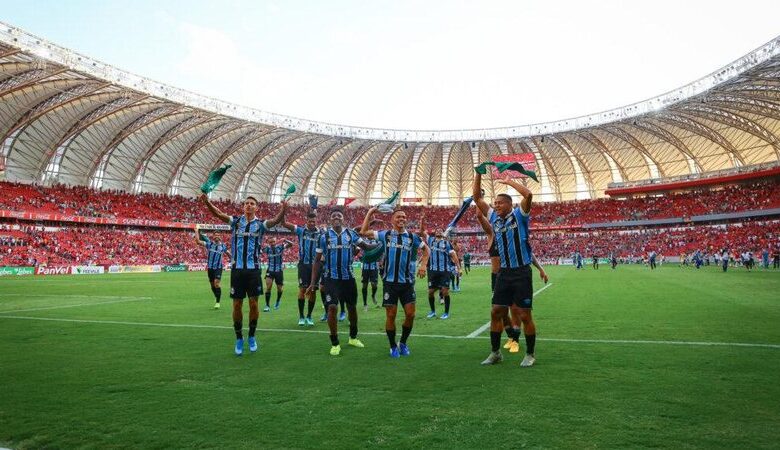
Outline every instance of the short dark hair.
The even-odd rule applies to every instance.
[[[391,217],[392,217],[396,214],[400,212],[404,212],[404,213],[406,212],[401,209],[397,209],[392,212]]]
[[[250,199],[255,201],[256,204],[259,203],[257,199],[254,196],[250,195],[245,198],[245,201]]]
[[[309,212],[306,217],[307,217],[307,219],[315,218],[317,217],[316,213],[313,212]]]
[[[500,193],[502,194],[498,194],[497,197],[503,197],[512,204],[513,202],[513,200],[511,196],[505,193]]]
[[[329,214],[329,217],[333,215],[333,214],[337,212],[342,214],[343,215],[345,214],[344,209],[340,207],[336,207],[332,209]]]

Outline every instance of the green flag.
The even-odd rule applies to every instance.
[[[482,163],[479,165],[474,167],[475,172],[484,175],[487,173],[487,167],[496,165],[497,164],[491,161],[490,162],[486,162]]]
[[[538,182],[538,180],[535,171],[526,170],[523,165],[517,162],[495,162],[494,164],[500,173],[502,173],[508,170],[512,170],[520,173],[529,177]]]
[[[384,249],[384,244],[382,241],[378,241],[378,246],[373,249],[364,252],[362,258],[361,256],[361,261],[365,263],[372,263],[377,261],[383,256],[385,248]]]
[[[385,213],[392,213],[397,202],[398,197],[401,191],[395,191],[388,199],[378,205],[377,208],[380,212]]]
[[[213,191],[217,186],[226,172],[232,165],[226,165],[215,170],[210,173],[207,179],[200,188],[202,193],[207,194]]]
[[[289,186],[284,195],[283,200],[287,200],[296,190],[296,187],[294,183]]]
[[[393,205],[397,199],[399,195],[400,191],[396,191],[392,194],[393,195],[390,197],[386,200],[382,203],[384,203],[389,205]]]

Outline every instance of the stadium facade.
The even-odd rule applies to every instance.
[[[712,172],[724,173],[778,166],[780,154],[780,37],[705,77],[652,99],[601,113],[553,122],[494,129],[433,131],[362,128],[304,120],[226,103],[131,74],[37,37],[15,27],[0,22],[0,170],[7,181],[84,185],[98,188],[192,196],[211,170],[225,163],[233,166],[213,196],[233,200],[252,193],[267,201],[277,201],[290,183],[300,186],[299,194],[317,193],[323,202],[348,200],[357,205],[371,203],[399,190],[407,203],[442,205],[459,204],[470,192],[474,165],[485,160],[523,155],[534,164],[540,181],[529,186],[543,202],[603,197],[606,189],[659,179],[684,179]],[[501,192],[505,186],[484,182],[488,196]]]

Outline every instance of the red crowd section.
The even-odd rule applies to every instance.
[[[536,202],[533,211],[533,224],[540,227],[574,225],[605,222],[690,216],[761,209],[780,208],[780,178],[771,180],[727,186],[717,190],[695,191],[623,200],[605,199],[547,203]],[[144,219],[191,223],[213,223],[214,219],[200,202],[192,198],[147,193],[136,195],[113,191],[98,191],[83,187],[69,187],[63,186],[47,187],[10,183],[0,183],[0,209],[16,211],[56,213],[95,217]],[[422,215],[426,214],[426,228],[445,228],[459,207],[421,206],[405,206],[411,225],[416,225]],[[289,209],[288,218],[295,223],[303,223],[308,206],[295,204]],[[366,213],[367,207],[348,207],[347,220],[352,223],[359,223]],[[278,205],[260,202],[258,216],[264,219],[273,216],[278,209]],[[241,214],[240,203],[217,201],[216,205],[228,214]],[[477,228],[478,224],[473,214],[467,214],[457,226],[467,228]]]
[[[137,229],[89,225],[44,228],[40,225],[21,222],[0,224],[0,265],[112,265],[205,263],[205,250],[194,242],[194,234],[190,231],[141,228]],[[612,253],[621,258],[641,257],[651,250],[670,257],[699,250],[708,254],[725,249],[739,253],[751,250],[757,257],[766,248],[771,254],[780,250],[780,220],[770,220],[721,225],[703,225],[668,228],[651,228],[580,232],[566,231],[533,232],[531,236],[531,244],[535,255],[540,259],[565,258],[578,251],[587,257],[606,257]],[[483,233],[455,237],[462,255],[466,250],[474,255],[477,262],[486,260],[488,243]],[[296,244],[285,253],[285,262],[295,262],[297,258],[297,241],[290,235],[275,236],[288,239]],[[229,243],[229,235],[220,233],[222,240]]]
[[[184,230],[31,222],[7,220],[0,223],[0,265],[172,264],[177,263],[201,263],[205,261],[205,251],[194,242],[193,232]],[[641,256],[652,250],[668,256],[700,250],[709,253],[727,248],[736,252],[753,251],[757,256],[766,248],[771,253],[780,250],[780,220],[745,221],[738,224],[589,231],[532,231],[531,242],[534,252],[540,258],[568,257],[577,250],[587,256],[608,256],[611,252],[620,257]],[[606,199],[557,203],[535,203],[532,212],[532,227],[576,225],[623,220],[664,218],[761,209],[780,208],[780,181],[776,179],[741,185],[728,186],[714,191],[692,192],[624,200]],[[195,199],[154,194],[133,195],[121,192],[97,191],[82,187],[46,187],[0,182],[0,209],[113,218],[131,218],[183,222],[216,223],[205,207]],[[417,229],[420,220],[424,215],[427,229],[443,229],[455,214],[457,207],[405,206],[411,229]],[[469,251],[479,260],[486,260],[487,245],[484,234],[478,233],[456,237],[462,252]],[[346,208],[346,222],[351,226],[359,226],[366,212],[366,207]],[[308,209],[305,205],[291,206],[287,216],[289,222],[303,225]],[[276,214],[279,205],[260,203],[258,217],[267,218]],[[230,202],[217,202],[218,207],[229,214],[240,214],[240,204]],[[458,225],[465,228],[478,228],[473,211],[469,211]],[[285,261],[296,261],[297,243],[286,255]],[[327,215],[321,214],[318,222],[323,226]],[[389,227],[388,221],[376,227]],[[227,242],[228,234],[221,234]]]

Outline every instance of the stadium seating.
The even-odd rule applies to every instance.
[[[166,264],[203,262],[203,250],[194,244],[191,230],[143,228],[97,225],[80,225],[48,222],[44,224],[6,219],[0,222],[0,265]],[[653,228],[630,228],[591,230],[533,231],[531,242],[536,256],[547,260],[569,256],[578,250],[588,257],[595,255],[605,257],[613,252],[621,257],[641,256],[652,250],[670,256],[700,250],[711,252],[725,247],[734,250],[759,252],[764,248],[780,246],[780,220],[751,221],[746,220],[741,223]],[[679,217],[780,207],[780,181],[773,180],[723,188],[716,191],[688,192],[657,197],[647,197],[624,200],[607,199],[553,203],[538,203],[534,206],[532,227],[571,225],[627,220]],[[115,191],[98,191],[83,187],[48,187],[0,182],[0,209],[16,211],[53,213],[95,217],[148,219],[192,223],[215,223],[206,208],[195,199],[155,194],[134,195]],[[409,227],[415,230],[424,214],[428,230],[444,229],[457,207],[439,207],[408,206]],[[485,236],[479,233],[457,235],[462,251],[469,250],[475,257],[475,263],[487,260]],[[346,222],[355,227],[360,224],[366,212],[366,207],[346,208]],[[288,221],[303,225],[307,209],[302,204],[289,208]],[[271,217],[277,210],[279,205],[260,203],[259,217]],[[240,205],[232,202],[217,202],[218,207],[227,213],[240,214]],[[459,224],[460,227],[478,229],[474,214],[468,213]],[[295,260],[298,244],[288,251],[288,260]],[[388,217],[380,214],[379,219],[389,226]]]
[[[662,196],[636,198],[623,200],[608,199],[547,203],[537,203],[534,208],[533,223],[538,226],[575,225],[615,221],[666,218],[773,208],[780,208],[780,179],[741,185],[734,185],[711,191],[692,191]],[[56,213],[95,217],[146,219],[191,223],[214,222],[209,213],[196,199],[147,193],[136,195],[115,191],[98,191],[83,187],[54,186],[48,187],[11,183],[0,183],[0,209],[20,211]],[[414,227],[425,210],[427,229],[444,228],[457,211],[458,207],[426,206],[406,206],[410,222]],[[293,205],[287,215],[294,223],[304,223],[307,206]],[[348,223],[358,223],[365,215],[366,207],[349,207],[346,216]],[[279,206],[260,202],[257,216],[265,218],[274,215]],[[239,214],[241,210],[239,203],[220,201],[215,204],[229,214]],[[473,215],[467,214],[458,226],[475,229],[478,225]]]

